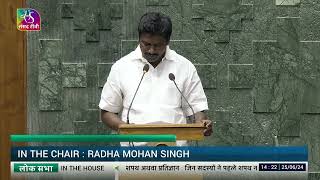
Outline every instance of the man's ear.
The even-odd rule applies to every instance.
[[[140,41],[141,34],[138,34],[138,44]]]

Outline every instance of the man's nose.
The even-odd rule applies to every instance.
[[[154,54],[156,52],[154,46],[150,46],[149,50],[148,48],[148,53],[150,54]]]

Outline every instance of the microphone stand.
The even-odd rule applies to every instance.
[[[194,123],[196,122],[194,109],[192,107],[189,103],[188,101],[181,91],[177,85],[175,81],[175,75],[172,73],[169,74],[169,78],[172,82],[173,81],[174,84],[177,89],[183,98],[185,100],[192,111],[193,115],[192,114],[193,118],[191,119],[193,119],[193,123]],[[198,141],[196,141],[196,147],[197,147],[199,146]]]
[[[130,124],[129,117],[130,111],[134,100],[138,91],[140,86],[145,74],[147,73],[149,69],[149,65],[147,64],[145,64],[143,68],[143,74],[141,78],[137,88],[134,95],[132,100],[129,106],[127,113],[127,124]],[[132,147],[134,147],[134,146],[133,142],[129,142],[129,147],[131,143]]]

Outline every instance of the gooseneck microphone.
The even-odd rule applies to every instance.
[[[175,85],[177,89],[187,103],[190,108],[191,108],[193,115],[193,123],[195,123],[196,122],[195,117],[194,109],[192,107],[189,103],[188,101],[181,91],[177,85],[175,81],[175,75],[173,73],[169,73],[169,79],[174,82]]]
[[[129,113],[131,109],[132,105],[137,93],[143,79],[145,74],[147,73],[149,69],[149,65],[147,64],[145,64],[143,68],[143,74],[141,78],[137,88],[130,104],[127,112],[127,124],[129,124]]]

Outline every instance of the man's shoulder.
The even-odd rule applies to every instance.
[[[133,62],[133,60],[137,59],[137,58],[134,53],[134,51],[132,51],[132,52],[122,57],[114,63],[114,66],[121,67],[126,66],[131,63]]]

